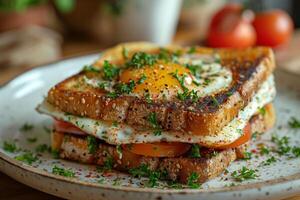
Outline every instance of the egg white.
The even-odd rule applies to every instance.
[[[198,143],[208,147],[229,144],[233,142],[240,137],[243,133],[242,131],[251,117],[256,113],[259,108],[261,108],[270,102],[275,98],[276,91],[273,76],[270,76],[267,81],[264,82],[261,87],[253,97],[246,107],[239,112],[237,117],[235,118],[218,133],[214,135],[209,136],[197,135],[193,135],[187,132],[185,133],[178,132],[162,131],[161,135],[154,135],[152,130],[138,131],[131,127],[125,124],[120,124],[117,126],[109,125],[103,121],[86,118],[67,114],[59,110],[47,102],[45,101],[38,106],[37,110],[41,113],[49,115],[57,119],[65,121],[70,123],[87,133],[107,142],[107,143],[115,145],[137,143],[148,143],[164,141],[172,142],[193,143]]]

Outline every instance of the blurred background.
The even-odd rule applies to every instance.
[[[297,48],[300,44],[299,33],[297,29],[300,25],[300,0],[237,0],[233,1],[219,0],[82,0],[0,0],[0,86],[17,75],[31,68],[67,57],[98,52],[119,42],[134,41],[150,41],[162,44],[174,43],[184,45],[202,45],[214,47],[232,47],[243,48],[258,45],[270,46],[275,49],[279,65],[299,72],[300,63],[296,56],[300,53]]]

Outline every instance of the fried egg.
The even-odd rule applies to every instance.
[[[276,91],[273,76],[270,76],[262,85],[245,108],[239,111],[238,115],[217,134],[208,136],[206,135],[193,135],[189,132],[183,133],[167,131],[162,131],[160,135],[154,135],[152,130],[140,131],[135,130],[134,128],[125,124],[119,124],[118,127],[100,120],[95,120],[64,113],[45,101],[37,108],[39,112],[49,115],[57,119],[65,121],[70,123],[84,131],[86,133],[94,136],[110,144],[116,145],[121,144],[144,143],[149,143],[165,141],[171,142],[194,143],[198,143],[204,146],[209,147],[231,144],[243,134],[241,130],[245,127],[251,117],[261,108],[272,101],[275,97]]]

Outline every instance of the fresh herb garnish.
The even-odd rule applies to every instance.
[[[289,145],[289,137],[285,136],[284,136],[281,138],[277,137],[279,136],[273,135],[272,134],[272,138],[271,141],[275,143],[276,143],[277,147],[277,153],[280,155],[284,155],[290,152],[291,148]]]
[[[100,170],[103,171],[108,171],[112,170],[113,166],[114,160],[112,156],[108,155],[105,160],[103,164],[104,165],[100,167]]]
[[[149,92],[145,92],[144,96],[147,103],[152,103],[152,100]]]
[[[72,171],[71,170],[62,168],[55,165],[52,169],[52,173],[58,175],[66,177],[75,177],[75,173]]]
[[[219,105],[219,103],[215,96],[212,96],[212,102],[215,107],[218,107]]]
[[[271,165],[273,163],[277,161],[277,159],[273,156],[267,159],[267,160],[262,162],[262,165],[265,166]]]
[[[117,83],[114,87],[116,91],[117,94],[125,94],[123,93],[129,94],[131,93],[135,86],[135,82],[132,80],[130,80],[127,84],[125,83]]]
[[[57,149],[52,149],[51,152],[51,154],[54,159],[58,159],[59,157],[60,151]]]
[[[23,131],[24,132],[32,130],[34,127],[32,124],[26,123],[24,124],[23,125],[20,129],[20,131]]]
[[[98,147],[98,143],[95,137],[88,135],[90,136],[87,136],[88,152],[91,154],[93,154],[97,151]]]
[[[300,121],[294,117],[291,117],[291,118],[288,123],[291,128],[295,129],[299,129],[300,127]]]
[[[265,116],[266,112],[266,111],[265,107],[261,107],[263,108],[259,108],[259,110],[258,110],[261,115],[264,116]]]
[[[95,66],[89,65],[85,65],[82,70],[84,72],[90,72],[99,73],[100,71],[100,69],[93,67]]]
[[[103,77],[105,80],[109,80],[109,81],[113,80],[116,76],[118,76],[120,69],[120,68],[114,66],[106,60],[105,59],[103,66]]]
[[[35,150],[37,153],[51,152],[51,147],[46,144],[41,144],[37,146]]]
[[[132,57],[130,61],[128,61],[125,65],[128,67],[141,68],[147,65],[149,66],[153,66],[157,61],[157,56],[153,55],[143,52],[136,52]]]
[[[197,47],[194,46],[190,47],[187,53],[190,54],[194,54],[196,52],[196,48]]]
[[[11,142],[4,141],[3,145],[3,149],[8,152],[13,153],[17,151],[17,147],[15,143]]]
[[[192,158],[200,158],[201,157],[200,150],[200,146],[197,144],[193,144],[190,150],[189,156]]]
[[[250,152],[245,152],[243,154],[244,156],[243,160],[250,160],[252,157],[252,153]]]
[[[167,50],[168,49],[161,48],[159,54],[158,53],[158,58],[159,60],[163,60],[166,63],[170,62],[175,63],[179,62],[178,61],[178,55],[179,57],[178,53],[173,53]]]
[[[243,166],[242,169],[241,169],[237,171],[232,172],[232,174],[231,174],[233,178],[237,181],[241,182],[245,180],[254,179],[257,177],[256,172],[256,171],[252,169],[248,169],[247,167]]]
[[[161,128],[158,122],[157,117],[155,112],[153,112],[149,114],[147,119],[155,130],[154,131],[154,135],[156,136],[161,135]]]
[[[180,84],[183,91],[184,92],[179,92],[177,93],[177,97],[178,99],[183,101],[189,99],[193,101],[194,102],[196,102],[199,98],[197,94],[197,91],[193,90],[189,91],[187,87],[184,85],[184,81],[187,76],[188,75],[184,74],[181,77],[178,73],[178,70],[177,70],[174,72],[169,74],[171,75],[178,80],[179,84]]]
[[[137,84],[140,84],[144,82],[147,78],[145,74],[142,74],[141,78],[137,81]]]
[[[117,145],[116,148],[116,150],[120,159],[121,159],[123,154],[122,155],[122,151],[123,153],[121,145]]]
[[[16,160],[24,162],[30,165],[34,162],[38,160],[38,158],[30,152],[25,152],[27,153],[24,153],[15,157]]]
[[[292,153],[293,153],[295,157],[300,157],[300,147],[293,147],[292,149]]]
[[[98,87],[101,89],[106,90],[107,86],[108,88],[109,83],[107,82],[100,82],[99,84],[98,82]]]
[[[196,172],[192,172],[188,178],[187,183],[188,186],[193,189],[196,189],[200,187],[200,186],[199,182],[198,184],[199,176]]]
[[[149,179],[147,185],[149,187],[154,187],[158,185],[157,181],[163,179],[165,179],[167,175],[166,171],[156,171],[150,170],[148,166],[145,164],[141,164],[139,167],[133,168],[129,170],[129,172],[132,176],[140,178],[141,177],[148,177]]]
[[[129,53],[127,48],[123,47],[122,50],[122,55],[124,59],[128,59]]]
[[[267,146],[263,145],[258,149],[260,150],[260,154],[263,155],[268,155],[270,152],[270,150]]]
[[[27,142],[31,143],[35,143],[37,140],[37,138],[35,137],[31,137],[33,138],[27,138]]]

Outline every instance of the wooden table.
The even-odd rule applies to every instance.
[[[18,199],[26,200],[39,199],[61,199],[31,188],[16,181],[7,176],[0,172],[0,199],[7,199],[11,200]],[[63,57],[85,54],[99,51],[104,48],[102,45],[96,42],[85,39],[80,38],[80,39],[71,37],[63,43]],[[290,67],[289,63],[293,63],[293,69],[300,72],[300,54],[300,50],[298,49],[300,46],[300,32],[298,31],[295,35],[291,44],[293,45],[289,47],[282,51],[283,53],[279,52],[280,62],[282,66],[287,65]],[[189,32],[178,32],[175,38],[175,43],[182,44],[195,44],[199,43],[197,40],[197,33]],[[25,70],[23,69],[14,69],[5,72],[5,75],[0,78],[0,85],[7,81],[18,74]],[[300,194],[294,197],[285,200],[300,200]]]

